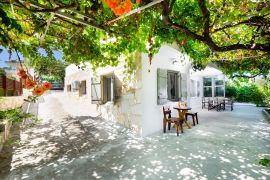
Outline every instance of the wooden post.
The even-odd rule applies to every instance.
[[[12,80],[13,82],[13,96],[16,96],[16,80]]]
[[[23,90],[22,86],[23,88],[22,83],[22,79],[20,78],[19,92],[20,94],[18,95],[22,95],[23,94]]]
[[[6,77],[4,74],[2,77],[3,88],[4,92],[4,96],[8,95],[7,94],[7,89],[6,85],[7,87],[6,81]]]

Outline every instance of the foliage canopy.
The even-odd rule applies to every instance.
[[[3,0],[0,5],[0,15],[1,19],[0,32],[0,43],[6,47],[13,49],[16,47],[26,58],[37,58],[38,48],[43,47],[49,55],[53,50],[61,50],[64,54],[63,60],[70,63],[90,62],[95,67],[110,65],[117,65],[119,57],[123,55],[128,56],[136,51],[148,53],[150,61],[163,43],[171,43],[176,42],[178,46],[193,58],[193,69],[202,69],[210,62],[216,63],[225,73],[234,77],[239,76],[247,76],[268,75],[270,67],[270,4],[269,0],[184,0],[165,0],[139,12],[112,22],[117,17],[104,1],[98,0],[52,0],[48,1],[42,0]],[[142,1],[138,6],[134,0],[132,5],[133,9],[145,6],[152,1],[149,0]]]

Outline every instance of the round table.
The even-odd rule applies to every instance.
[[[185,113],[186,115],[187,111],[193,109],[189,107],[183,107],[185,106],[181,107],[172,107],[177,110],[179,114],[179,118],[185,122],[185,123],[188,127],[189,128],[191,129],[192,127],[188,122],[185,117]]]

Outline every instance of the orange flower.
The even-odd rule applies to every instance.
[[[36,96],[41,96],[44,92],[44,90],[42,86],[38,86],[35,88],[34,89],[32,92],[33,95]]]
[[[106,2],[107,4],[111,9],[114,13],[115,15],[120,16],[132,10],[132,4],[131,0],[107,0]],[[137,3],[138,0],[136,0]],[[140,3],[140,0],[139,1]]]
[[[140,4],[140,0],[136,0],[136,4],[139,5]]]
[[[119,0],[107,0],[107,5],[112,9],[116,8],[119,2],[117,1]]]
[[[19,69],[17,75],[21,77],[26,77],[27,76],[25,71],[23,69]]]
[[[27,80],[27,75],[26,74],[22,74],[20,77],[25,80],[26,78]]]
[[[35,81],[31,79],[26,79],[24,83],[26,89],[31,89],[35,87],[36,85],[36,81]]]
[[[42,86],[42,87],[44,90],[45,91],[50,90],[52,86],[49,82],[44,82]]]

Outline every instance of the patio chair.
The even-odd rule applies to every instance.
[[[220,105],[217,100],[209,100],[208,103],[208,111],[214,109],[216,109],[216,111],[220,111],[221,107],[220,109]]]
[[[208,104],[208,111],[215,108],[217,107],[214,105],[214,100],[209,100],[207,104]]]
[[[223,106],[229,106],[231,110],[232,112],[234,108],[234,106],[233,108],[234,104],[234,99],[232,98],[227,98],[229,99],[225,100],[225,105]]]
[[[208,106],[208,102],[210,101],[210,98],[208,98],[202,97],[202,109],[206,107],[207,104]]]
[[[188,120],[188,116],[191,116],[193,121],[193,126],[195,126],[195,119],[196,117],[196,122],[198,125],[198,112],[187,112],[185,115],[186,120]]]
[[[169,107],[164,107],[163,105],[163,112],[164,116],[163,121],[163,132],[166,133],[166,127],[168,123],[168,130],[170,130],[171,126],[172,123],[176,124],[175,125],[177,136],[179,136],[179,126],[181,130],[181,133],[183,133],[183,128],[182,123],[183,125],[183,120],[179,120],[181,119],[175,117],[171,117],[171,111]]]
[[[218,98],[217,96],[216,101],[217,111],[225,110],[225,99],[221,97],[222,98]]]
[[[225,110],[226,104],[226,99],[222,98],[224,99],[220,100],[220,110]]]

